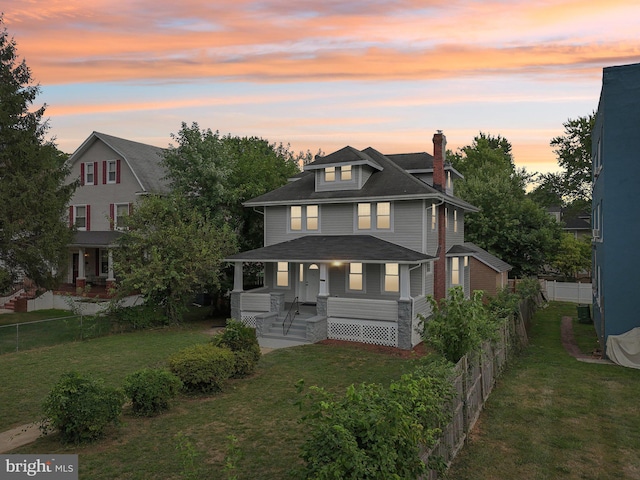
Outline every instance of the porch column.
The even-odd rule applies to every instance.
[[[329,295],[329,284],[328,265],[325,263],[320,263],[320,277],[319,282],[320,280],[319,291],[319,296],[325,296],[325,297]]]
[[[243,262],[234,262],[234,285],[233,292],[243,292]]]
[[[85,249],[82,247],[79,248],[78,271],[78,275],[76,279],[76,287],[80,288],[84,288],[86,286],[85,267]]]
[[[400,264],[400,300],[410,300],[410,276],[409,265],[405,264]]]
[[[111,248],[107,249],[108,255],[108,275],[106,281],[106,285],[107,293],[110,293],[111,290],[115,288],[115,280],[113,264],[113,253]]]

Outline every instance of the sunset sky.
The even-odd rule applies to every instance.
[[[4,13],[4,24],[42,89],[36,104],[46,103],[50,132],[60,149],[71,154],[93,130],[166,148],[183,122],[239,136],[257,136],[301,150],[332,152],[346,145],[361,149],[370,146],[384,153],[432,151],[431,135],[438,129],[444,130],[450,150],[469,144],[480,131],[505,137],[512,143],[516,164],[534,173],[558,169],[549,141],[564,132],[563,122],[597,110],[603,67],[640,62],[640,3],[636,0],[422,0],[179,0],[5,0],[0,8]]]

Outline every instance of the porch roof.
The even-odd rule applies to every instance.
[[[76,231],[73,241],[68,245],[74,247],[108,247],[113,245],[122,233],[118,231]]]
[[[338,261],[347,263],[351,262],[374,263],[401,263],[408,264],[423,263],[435,257],[400,246],[369,235],[337,235],[333,236],[319,235],[310,235],[273,245],[239,253],[228,257],[224,260],[231,262],[239,261],[250,262],[274,262],[278,261],[322,263]]]

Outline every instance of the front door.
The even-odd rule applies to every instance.
[[[318,264],[311,264],[309,265],[305,265],[304,292],[303,296],[302,301],[306,303],[311,303],[315,304],[317,301],[317,296],[319,292],[320,280],[320,272]]]

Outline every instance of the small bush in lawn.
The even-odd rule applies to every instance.
[[[76,372],[64,373],[46,398],[43,405],[44,420],[41,429],[45,434],[57,429],[60,433],[63,443],[80,443],[93,441],[101,437],[109,424],[116,423],[121,413],[125,398],[124,394],[121,390],[103,385],[101,381],[83,376]]]
[[[196,345],[184,349],[176,353],[169,358],[169,367],[172,372],[179,377],[187,391],[208,393],[222,390],[224,384],[235,372],[234,353],[229,349],[218,347],[210,343]]]
[[[148,329],[154,327],[169,325],[169,319],[163,313],[161,309],[157,306],[147,303],[130,307],[124,307],[118,302],[113,302],[109,309],[109,313],[114,322],[120,329],[125,331],[132,330]]]
[[[169,371],[156,369],[143,369],[128,375],[125,379],[124,386],[124,390],[127,396],[131,399],[133,412],[137,415],[144,416],[154,416],[169,408],[170,404],[170,400],[178,394],[182,388],[182,383],[180,379]]]
[[[249,375],[254,372],[261,355],[260,347],[256,334],[255,329],[247,326],[240,322],[232,319],[228,319],[226,327],[224,331],[212,339],[212,343],[217,346],[229,349],[234,352],[236,368],[233,377],[241,377]]]

